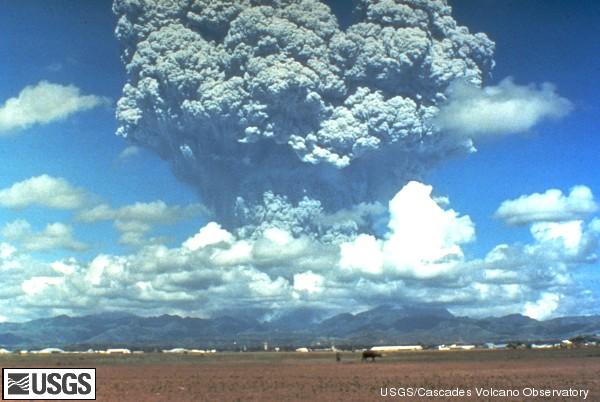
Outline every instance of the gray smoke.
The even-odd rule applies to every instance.
[[[116,0],[113,7],[119,18],[116,34],[122,45],[128,79],[117,108],[118,134],[154,151],[171,162],[176,173],[197,188],[205,204],[214,210],[218,221],[231,228],[268,215],[269,201],[295,209],[300,219],[288,224],[307,231],[317,211],[333,212],[389,200],[409,179],[419,179],[427,169],[443,158],[473,149],[469,138],[445,135],[430,123],[447,97],[443,94],[457,78],[479,88],[492,67],[494,43],[481,33],[471,34],[467,28],[457,25],[445,0],[360,0],[354,5],[358,21],[343,31],[328,5],[314,0]],[[308,205],[309,211],[297,211]]]

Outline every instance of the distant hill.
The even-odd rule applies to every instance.
[[[11,349],[27,349],[49,347],[76,348],[101,347],[132,347],[145,349],[183,347],[230,349],[249,348],[259,348],[266,342],[273,346],[288,347],[330,345],[362,346],[392,344],[410,344],[421,343],[427,345],[462,342],[468,343],[557,340],[583,335],[600,334],[600,316],[565,317],[544,321],[538,321],[519,314],[479,319],[455,316],[443,308],[424,306],[407,306],[401,307],[385,305],[357,314],[343,313],[326,318],[326,313],[305,308],[291,311],[281,315],[272,314],[269,322],[261,322],[250,316],[226,315],[209,319],[194,318],[165,315],[154,317],[143,317],[121,313],[105,313],[80,317],[60,316],[21,323],[0,323],[0,347]]]

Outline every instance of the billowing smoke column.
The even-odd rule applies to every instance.
[[[435,130],[430,122],[436,115],[449,85],[458,78],[479,87],[491,68],[494,44],[483,34],[472,34],[453,20],[451,10],[444,0],[362,0],[355,3],[356,22],[343,31],[328,6],[315,0],[115,0],[114,9],[119,18],[116,34],[122,44],[128,79],[118,106],[119,135],[155,151],[173,164],[176,173],[198,188],[204,202],[215,211],[217,220],[230,228],[256,220],[257,213],[264,219],[273,205],[317,204],[316,208],[331,212],[365,203],[388,200],[410,179],[418,179],[428,167],[446,156],[471,150],[469,138],[449,136]]]

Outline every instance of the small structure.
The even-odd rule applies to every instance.
[[[308,353],[309,351],[309,349],[305,347],[301,347],[294,350],[297,352],[304,353]]]
[[[106,352],[108,354],[131,354],[131,352],[129,349],[121,348],[110,348],[112,349],[107,349]]]
[[[370,349],[371,351],[382,352],[391,352],[412,351],[423,350],[423,347],[420,345],[409,345],[407,346],[377,346],[373,347]]]
[[[12,352],[6,349],[2,348],[0,348],[0,354],[11,354]]]
[[[33,351],[30,353],[37,354],[54,354],[65,353],[65,351],[61,349],[57,348],[46,348],[38,351]]]
[[[476,346],[474,345],[461,345],[453,344],[449,346],[450,350],[471,350],[475,349]]]
[[[556,347],[556,345],[554,344],[531,344],[531,349],[551,349]]]
[[[174,348],[172,349],[166,350],[162,350],[162,353],[181,354],[187,354],[189,351],[187,349],[183,348]]]
[[[485,345],[486,349],[505,349],[507,348],[507,344],[506,343],[502,343],[498,344],[491,342],[485,343]]]
[[[561,343],[561,347],[564,348],[570,349],[573,348],[573,342],[567,339],[568,340],[562,340]]]

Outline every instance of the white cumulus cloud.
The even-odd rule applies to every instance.
[[[174,223],[180,220],[205,212],[201,204],[192,204],[184,207],[176,205],[172,206],[168,205],[162,200],[148,202],[138,202],[118,208],[114,208],[106,204],[99,204],[94,207],[80,212],[77,218],[79,221],[89,223],[106,220],[137,221],[147,223]]]
[[[499,315],[520,312],[536,318],[543,318],[572,313],[577,300],[589,290],[574,277],[579,267],[596,263],[600,237],[600,223],[598,219],[557,222],[534,222],[531,227],[531,240],[523,244],[498,244],[485,257],[473,259],[463,252],[463,245],[475,239],[475,228],[470,218],[450,209],[450,200],[439,203],[430,186],[414,182],[401,189],[389,204],[389,220],[386,233],[377,236],[363,232],[345,242],[333,243],[280,227],[267,228],[248,237],[229,231],[216,222],[209,222],[179,245],[170,247],[163,244],[145,244],[126,255],[100,254],[88,260],[67,259],[49,262],[41,261],[28,254],[22,242],[0,244],[0,308],[6,317],[37,317],[58,312],[80,314],[98,311],[98,306],[111,310],[122,310],[146,315],[166,313],[199,316],[250,308],[283,311],[300,307],[320,307],[342,312],[373,307],[385,303],[442,303],[456,313],[476,316]],[[35,234],[26,223],[16,222],[11,229],[13,234],[29,232]]]
[[[37,276],[23,281],[22,285],[23,292],[29,296],[34,296],[42,292],[50,286],[60,285],[64,283],[64,279],[60,277],[49,277]]]
[[[295,274],[293,278],[293,286],[294,290],[301,292],[305,292],[312,293],[319,292],[323,290],[324,279],[323,276],[316,274],[311,271]]]
[[[341,245],[341,257],[340,264],[342,268],[359,269],[365,272],[378,274],[384,266],[391,272],[419,278],[428,278],[451,272],[463,261],[463,253],[460,245],[474,240],[475,236],[474,224],[468,216],[460,216],[453,210],[445,210],[431,197],[432,187],[414,181],[409,183],[390,201],[389,208],[390,214],[389,231],[383,240],[378,240],[369,235],[361,235],[352,241]]]
[[[546,292],[542,294],[540,299],[534,302],[527,302],[524,307],[523,314],[538,320],[547,318],[551,316],[554,311],[558,308],[560,300],[560,295],[554,293]]]
[[[0,108],[0,135],[18,130],[25,129],[36,124],[44,124],[64,119],[74,113],[94,108],[109,102],[107,98],[94,95],[82,95],[79,88],[73,85],[64,85],[56,84],[41,80],[38,84],[25,87],[17,96],[6,100]]]
[[[147,239],[146,235],[153,230],[153,225],[160,224],[172,224],[198,215],[206,212],[204,207],[200,204],[192,204],[185,206],[170,206],[161,200],[149,202],[138,202],[118,208],[114,208],[107,204],[103,203],[82,211],[77,216],[78,222],[91,223],[107,220],[114,220],[114,226],[121,234],[119,241],[122,244],[133,246],[140,246],[150,242],[158,242],[162,239]]]
[[[576,250],[580,247],[583,235],[582,230],[582,221],[571,221],[567,222],[542,222],[534,223],[531,228],[531,232],[534,238],[541,243],[546,243],[556,241],[560,241],[567,250]]]
[[[32,251],[40,251],[61,248],[73,251],[81,251],[86,249],[87,245],[73,238],[73,229],[69,226],[59,222],[49,224],[41,231],[35,232],[28,221],[20,219],[15,221],[8,223],[0,230],[1,235],[10,241],[20,243],[25,250]]]
[[[509,224],[514,225],[518,225],[544,221],[562,221],[578,219],[585,217],[597,211],[598,207],[591,190],[587,186],[579,185],[571,188],[570,193],[566,196],[560,189],[550,189],[543,193],[535,193],[528,195],[523,195],[516,199],[504,201],[496,211],[495,216],[504,220]]]
[[[11,187],[0,189],[0,206],[18,209],[33,205],[59,209],[75,209],[83,206],[87,196],[86,192],[82,189],[74,187],[66,180],[62,178],[57,178],[44,174],[39,176],[29,178],[20,182],[14,183]]]
[[[210,222],[205,226],[195,235],[184,242],[183,247],[188,250],[193,251],[212,245],[219,244],[229,244],[233,242],[233,237],[230,233],[223,229],[222,229],[220,225],[214,222]]]
[[[572,106],[570,101],[558,95],[554,86],[548,83],[542,84],[539,88],[533,85],[523,86],[515,84],[511,78],[506,78],[496,86],[491,86],[479,88],[462,81],[454,83],[448,91],[449,101],[440,108],[440,112],[435,121],[441,129],[454,132],[462,136],[473,137],[484,135],[496,135],[526,132],[543,120],[560,118],[571,112]]]
[[[376,274],[380,274],[383,269],[383,265],[384,261],[381,241],[371,235],[361,234],[352,241],[340,244],[340,268],[347,270],[358,270],[365,273]]]

